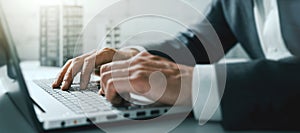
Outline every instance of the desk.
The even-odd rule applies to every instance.
[[[0,132],[35,132],[26,122],[21,115],[17,112],[15,107],[12,104],[8,97],[0,91],[0,108],[1,106],[0,115]],[[180,125],[171,131],[173,133],[185,133],[183,132],[192,133],[202,133],[200,132],[207,133],[205,132],[212,133],[229,133],[232,131],[224,131],[220,123],[208,123],[203,126],[199,126],[196,120],[192,118],[188,118],[183,121]],[[26,80],[29,80],[43,78],[50,78],[56,76],[60,68],[46,67],[40,67],[38,62],[34,61],[29,61],[25,62],[22,62],[21,65],[24,76]],[[143,129],[149,126],[146,124],[141,124],[137,126],[135,125],[130,125],[114,127],[114,131],[117,132],[127,133],[131,133],[137,130]],[[50,132],[67,132],[74,133],[78,132],[83,133],[98,133],[103,131],[97,128],[92,128],[82,127],[80,128],[70,129],[66,130],[52,131]],[[270,133],[274,133],[274,131],[265,132],[261,131],[241,131],[241,133],[250,133],[257,132]],[[163,121],[157,124],[162,125],[169,121]],[[153,132],[152,131],[142,131],[145,132]],[[47,75],[42,74],[47,72]],[[240,133],[235,131],[234,131],[234,133]]]

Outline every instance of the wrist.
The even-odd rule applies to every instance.
[[[192,98],[191,100],[192,94],[192,83],[193,77],[194,67],[187,66],[181,65],[179,66],[183,68],[183,69],[179,70],[181,71],[181,78],[182,82],[181,89],[183,89],[179,92],[181,93],[179,97],[182,97],[180,98],[179,99],[179,105],[183,105],[190,106],[192,105]]]

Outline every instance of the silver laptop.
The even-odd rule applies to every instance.
[[[0,54],[0,55],[4,62],[4,65],[0,65],[0,80],[4,85],[7,92],[10,98],[31,126],[36,128],[40,131],[63,128],[87,125],[98,123],[104,123],[118,121],[122,121],[130,119],[141,119],[157,117],[167,112],[171,114],[177,113],[181,113],[189,111],[189,107],[179,106],[174,110],[176,111],[169,112],[170,106],[154,104],[146,104],[153,101],[137,95],[132,95],[132,102],[117,107],[108,102],[105,97],[97,94],[99,87],[98,82],[91,82],[86,90],[80,90],[78,83],[74,83],[71,87],[69,91],[63,91],[59,89],[52,89],[51,86],[53,79],[42,80],[25,82],[19,64],[19,59],[8,26],[3,9],[0,4],[0,44],[4,53]]]

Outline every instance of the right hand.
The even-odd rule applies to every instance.
[[[59,88],[59,87],[63,90],[68,90],[72,83],[75,76],[80,72],[81,72],[80,79],[80,88],[84,90],[87,86],[89,82],[91,74],[94,72],[94,68],[99,68],[101,65],[114,61],[127,59],[139,53],[139,51],[132,49],[126,49],[122,50],[122,51],[110,48],[104,48],[104,49],[97,51],[93,51],[89,53],[85,54],[82,55],[69,60],[67,62],[63,67],[59,73],[57,79],[53,82],[52,87],[55,88]]]

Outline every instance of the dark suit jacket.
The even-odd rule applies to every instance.
[[[255,23],[253,9],[253,0],[215,0],[207,12],[206,16],[218,35],[226,53],[229,50],[238,42],[240,43],[252,59],[252,62],[243,63],[227,64],[227,76],[225,92],[221,101],[222,114],[223,118],[222,124],[225,129],[237,130],[244,129],[269,129],[273,130],[278,129],[300,129],[300,57],[299,59],[300,51],[300,0],[278,0],[279,11],[280,17],[282,34],[285,42],[288,49],[295,57],[275,61],[267,60],[264,55],[261,48]],[[188,41],[186,45],[190,50],[195,58],[197,63],[208,63],[207,55],[200,41],[194,36],[190,36],[185,33],[183,33],[178,37]],[[206,25],[201,22],[193,29],[189,31],[197,31],[200,36],[205,37],[205,33]],[[157,50],[168,46],[164,44],[156,45]],[[150,51],[154,54],[164,55],[158,52]]]

